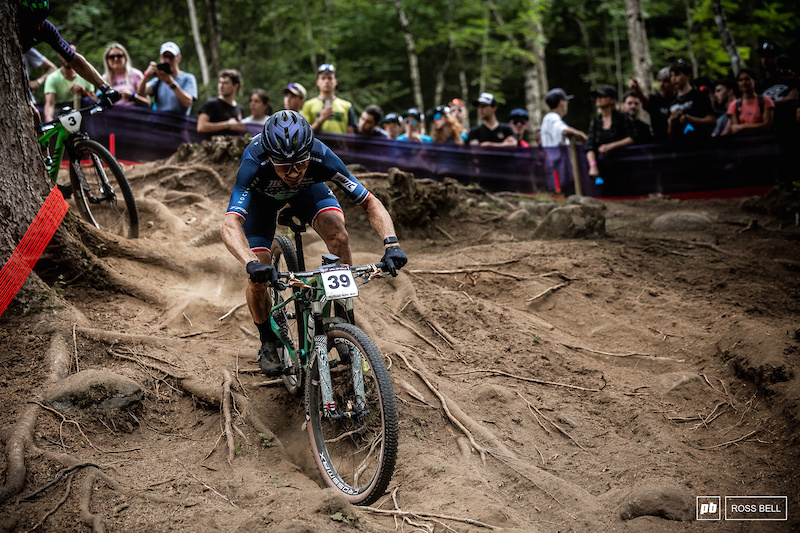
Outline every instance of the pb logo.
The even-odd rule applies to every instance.
[[[720,496],[696,496],[696,520],[721,520],[721,500]]]

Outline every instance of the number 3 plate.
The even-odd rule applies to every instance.
[[[333,268],[326,270],[322,277],[326,295],[327,298],[332,300],[358,296],[358,289],[351,271],[346,267],[340,268]]]

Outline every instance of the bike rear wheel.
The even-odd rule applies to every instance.
[[[377,500],[385,491],[392,477],[397,457],[398,427],[396,403],[391,381],[381,355],[371,339],[361,330],[350,324],[336,324],[327,331],[328,354],[333,394],[339,413],[347,413],[337,419],[325,416],[317,356],[313,357],[307,370],[306,393],[307,426],[313,455],[327,485],[339,489],[352,504],[367,505]],[[365,405],[358,405],[351,364],[359,364],[362,370]],[[340,350],[347,352],[346,363],[339,354]]]
[[[274,237],[271,250],[272,256],[272,265],[280,272],[297,272],[299,268],[295,248],[289,239],[282,235]],[[302,395],[304,384],[303,369],[298,355],[293,361],[282,345],[278,350],[285,367],[291,367],[294,373],[289,375],[283,375],[282,379],[285,387],[292,394],[298,397]],[[300,315],[297,301],[276,312],[277,316],[274,317],[290,340],[294,350],[298,350],[299,345],[297,319]],[[270,287],[273,305],[274,306],[288,299],[294,289],[288,288],[281,292],[274,287]]]
[[[70,163],[70,177],[76,205],[83,218],[96,227],[129,238],[137,238],[139,233],[139,222],[138,211],[130,185],[120,165],[107,149],[99,143],[90,139],[81,139],[76,142],[73,148],[73,157]]]

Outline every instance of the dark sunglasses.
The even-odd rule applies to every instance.
[[[416,125],[419,123],[416,119],[410,118],[406,118],[404,121],[405,124]]]
[[[109,54],[107,57],[107,59],[112,60],[117,59],[121,59],[125,57],[123,54]]]
[[[527,124],[529,120],[525,119],[512,119],[510,122],[513,124]]]

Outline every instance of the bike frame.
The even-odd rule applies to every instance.
[[[363,414],[360,410],[365,404],[363,369],[366,362],[359,353],[351,353],[351,366],[356,397],[360,405],[344,407],[355,409],[350,411],[341,411],[333,398],[327,344],[326,330],[330,325],[344,321],[331,315],[332,300],[327,300],[321,279],[322,271],[280,274],[290,280],[289,286],[301,289],[282,302],[272,307],[270,313],[270,325],[293,362],[299,358],[301,367],[307,371],[311,356],[317,358],[324,406],[324,416],[328,418],[354,417]],[[300,315],[296,317],[298,347],[294,348],[290,339],[286,338],[274,317],[275,313],[295,301],[299,303]],[[378,272],[375,264],[370,266],[350,268],[355,272]],[[353,297],[344,300],[346,310],[353,310]]]
[[[39,125],[40,136],[38,140],[43,150],[46,154],[54,136],[56,138],[53,154],[45,156],[45,167],[53,183],[57,183],[58,173],[65,154],[72,149],[72,139],[76,137],[83,138],[89,138],[81,129],[83,115],[90,115],[103,110],[102,106],[94,105],[88,107],[70,111],[50,122]]]

